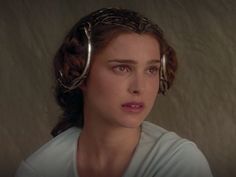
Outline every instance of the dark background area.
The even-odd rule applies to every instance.
[[[123,0],[117,1],[99,0],[95,1],[89,0],[53,0],[49,1],[19,0],[10,0],[0,2],[0,122],[0,176],[11,177],[22,159],[26,157],[51,138],[50,131],[56,122],[61,111],[56,104],[53,95],[54,82],[52,72],[52,58],[65,35],[72,26],[76,22],[85,14],[102,7],[119,7],[128,8],[138,11],[147,16],[162,27],[168,39],[176,50],[179,60],[179,68],[176,80],[172,89],[164,96],[159,96],[153,110],[148,119],[169,130],[177,132],[181,136],[194,141],[207,157],[215,177],[236,177],[236,142],[236,112],[234,107],[236,102],[236,62],[235,58],[236,52],[236,39],[235,35],[236,27],[236,0],[145,0],[127,1]]]

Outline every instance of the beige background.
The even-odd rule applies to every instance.
[[[51,138],[49,133],[55,122],[60,111],[54,102],[51,66],[52,57],[59,46],[65,34],[76,21],[82,16],[93,10],[107,6],[125,7],[138,11],[151,18],[163,28],[168,38],[176,49],[179,57],[179,70],[175,84],[171,91],[165,96],[160,96],[149,119],[162,126],[196,142],[208,159],[213,172],[216,177],[231,177],[236,176],[236,145],[235,141],[236,135],[235,103],[236,99],[236,83],[235,79],[236,75],[235,45],[236,39],[235,35],[236,29],[235,19],[236,15],[236,0],[177,0],[117,1],[99,0],[95,1],[89,0],[52,0],[48,1],[34,0],[1,1],[0,4],[0,123],[0,176],[9,177],[13,175],[21,159],[26,157]]]

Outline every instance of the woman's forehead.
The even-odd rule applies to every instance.
[[[158,41],[152,36],[151,35],[134,33],[128,33],[124,34],[119,35],[111,41],[109,43],[106,47],[98,52],[94,55],[94,59],[98,58],[100,60],[112,60],[116,61],[125,60],[133,61],[138,63],[141,61],[145,62],[145,63],[151,60],[160,60],[160,49]]]
[[[151,54],[156,53],[154,54],[159,54],[160,52],[160,46],[158,41],[157,40],[157,39],[150,35],[146,34],[130,33],[125,33],[127,34],[122,33],[111,40],[108,45],[104,48],[104,50],[118,54],[116,53],[128,54],[134,52],[140,53],[139,52],[143,53],[147,52]]]

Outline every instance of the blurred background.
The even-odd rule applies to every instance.
[[[150,18],[164,30],[168,40],[176,50],[179,61],[179,68],[173,88],[164,96],[159,96],[153,110],[148,119],[163,127],[195,142],[207,158],[215,177],[236,177],[236,142],[236,112],[234,107],[236,103],[236,49],[236,39],[235,35],[236,27],[236,1],[232,0],[139,0],[134,1],[130,0],[88,0],[84,1],[80,0],[12,0],[0,1],[0,79],[1,83],[0,90],[0,176],[9,177],[14,176],[15,171],[21,160],[25,158],[51,138],[50,131],[55,124],[61,111],[55,102],[53,95],[54,82],[52,72],[52,58],[60,45],[65,35],[76,21],[93,10],[104,7],[120,7],[135,10]]]

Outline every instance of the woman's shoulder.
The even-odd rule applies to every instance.
[[[22,161],[20,166],[17,171],[16,176],[22,176],[21,173],[26,173],[31,172],[30,174],[34,172],[34,173],[39,172],[56,172],[63,168],[64,162],[68,162],[68,160],[72,161],[72,157],[76,147],[77,143],[77,139],[79,135],[80,131],[80,129],[76,127],[72,127],[53,138],[33,153],[27,158],[23,161]],[[56,159],[60,159],[61,160],[56,160]]]
[[[156,151],[162,155],[165,153],[165,158],[168,154],[170,155],[180,149],[194,149],[198,150],[198,149],[195,143],[185,138],[183,138],[176,134],[175,132],[169,131],[159,126],[147,121],[144,121],[142,125],[142,133],[140,143],[141,146],[146,146],[148,145],[152,151]]]
[[[161,142],[159,141],[166,142],[170,142],[168,143],[179,141],[188,141],[188,140],[181,137],[174,132],[170,131],[167,130],[155,124],[148,121],[144,121],[142,124],[142,136],[143,140],[155,143],[156,142]]]
[[[40,147],[39,149],[29,156],[27,160],[30,160],[36,158],[34,157],[42,156],[42,154],[55,153],[60,153],[60,150],[64,151],[66,147],[71,147],[71,143],[73,143],[77,138],[79,134],[80,131],[81,130],[76,127],[72,127],[53,138],[45,144]]]
[[[212,175],[207,161],[204,155],[199,149],[195,143],[187,139],[181,137],[175,133],[167,130],[159,126],[149,122],[144,121],[142,125],[142,133],[139,146],[137,150],[138,152],[137,159],[143,164],[140,172],[145,169],[149,169],[150,174],[146,175],[157,176],[168,176],[165,174],[170,174],[169,176],[193,176],[212,177]]]

